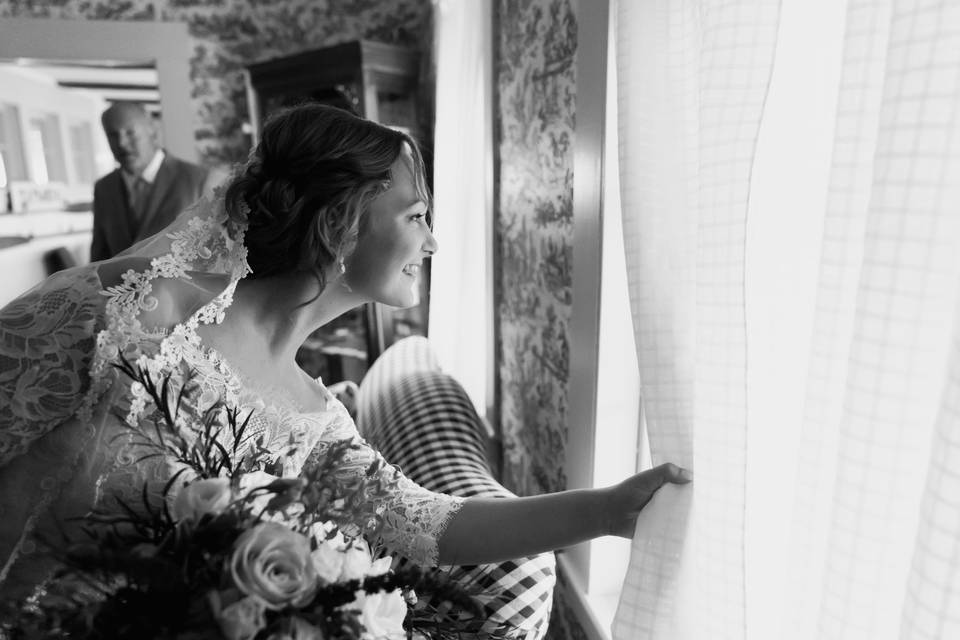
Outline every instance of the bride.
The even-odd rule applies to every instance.
[[[113,366],[122,356],[156,374],[182,381],[188,373],[200,391],[194,406],[204,408],[219,400],[252,413],[251,427],[278,456],[294,442],[297,453],[284,462],[286,475],[297,475],[306,459],[345,437],[361,442],[350,416],[329,391],[297,366],[294,353],[313,331],[355,306],[371,301],[402,307],[414,304],[420,266],[438,247],[431,231],[431,203],[417,146],[407,135],[327,106],[303,105],[276,114],[265,126],[260,143],[220,196],[196,203],[166,230],[111,259],[57,273],[0,310],[0,599],[28,595],[52,575],[52,561],[38,550],[38,539],[54,536],[96,506],[111,504],[114,496],[137,498],[144,483],[162,484],[173,473],[170,460],[142,459],[123,426],[150,418],[144,389],[128,380]],[[689,473],[668,463],[609,487],[511,499],[464,499],[425,491],[386,464],[380,472],[397,476],[395,495],[383,506],[383,543],[393,552],[424,564],[477,564],[553,550],[603,535],[631,536],[637,515],[662,484],[689,482]],[[344,473],[363,473],[380,454],[365,445],[345,463]]]

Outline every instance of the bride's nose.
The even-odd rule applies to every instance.
[[[434,255],[438,250],[438,243],[431,230],[427,229],[427,236],[421,249],[430,256]]]

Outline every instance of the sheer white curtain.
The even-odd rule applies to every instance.
[[[436,75],[436,117],[434,151],[434,195],[436,215],[434,229],[440,248],[432,260],[429,335],[444,368],[461,382],[482,416],[486,413],[488,390],[488,367],[492,346],[492,281],[488,274],[493,237],[492,224],[491,7],[490,0],[434,0]]]
[[[694,1],[619,2],[617,28],[620,156],[625,242],[647,424],[654,463],[669,459],[694,468],[691,486],[662,492],[642,514],[614,628],[614,638],[960,638],[960,198],[960,5],[952,0],[849,0],[843,3],[750,0]],[[811,6],[821,4],[823,21],[803,24]],[[812,112],[828,113],[827,121],[811,126]]]
[[[744,529],[746,453],[746,344],[743,276],[747,210],[753,155],[773,57],[778,15],[776,4],[764,0],[720,2],[620,1],[617,12],[619,128],[624,236],[644,405],[653,463],[670,460],[694,470],[694,483],[680,489],[666,488],[643,513],[613,631],[615,638],[741,638],[744,625]]]

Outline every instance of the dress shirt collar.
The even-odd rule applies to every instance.
[[[139,178],[152,185],[155,180],[165,156],[163,149],[158,149],[151,160],[139,176],[134,175],[122,170],[121,174],[127,187],[132,188],[134,182]]]

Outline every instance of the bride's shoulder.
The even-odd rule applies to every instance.
[[[117,300],[122,313],[135,314],[144,328],[167,330],[187,320],[200,309],[209,303],[228,286],[230,278],[224,274],[187,271],[175,277],[166,277],[151,272],[151,258],[132,256],[108,261],[100,266],[100,279],[106,296]]]

